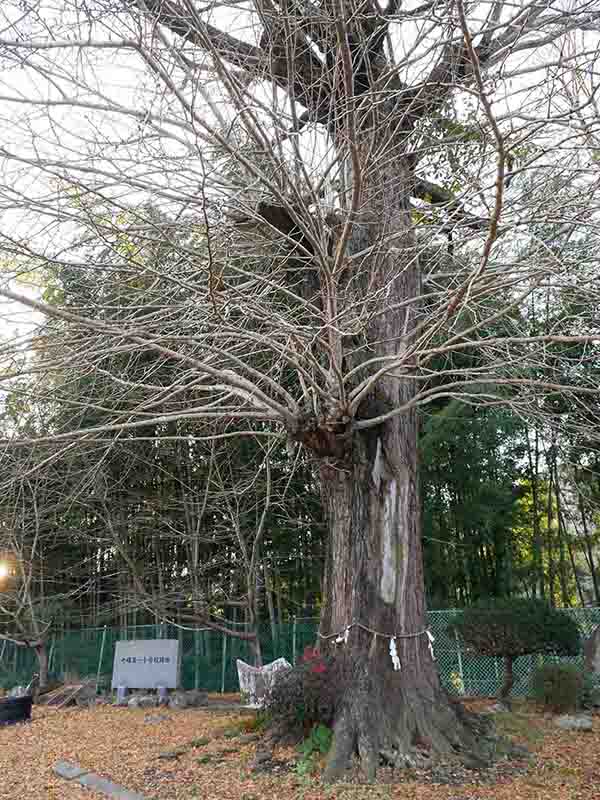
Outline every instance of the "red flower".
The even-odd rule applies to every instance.
[[[319,674],[326,673],[327,667],[324,659],[317,649],[309,646],[304,648],[304,652],[301,658],[301,663],[305,664],[309,667],[311,672]]]

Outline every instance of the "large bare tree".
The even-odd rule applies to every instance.
[[[426,626],[420,523],[417,410],[449,396],[475,404],[511,403],[517,413],[561,422],[556,398],[568,396],[583,412],[568,419],[573,429],[588,424],[598,387],[581,366],[597,358],[598,327],[596,50],[600,14],[587,0],[505,2],[328,0],[203,3],[192,0],[69,1],[53,6],[5,3],[0,45],[8,116],[1,154],[4,172],[4,248],[11,263],[3,296],[57,319],[72,338],[72,358],[94,374],[106,374],[103,361],[111,351],[159,354],[180,367],[168,387],[148,379],[136,386],[137,398],[115,408],[110,421],[94,426],[66,425],[45,437],[64,449],[82,438],[101,442],[171,419],[217,419],[221,436],[245,433],[286,436],[291,450],[304,446],[314,457],[330,532],[320,633],[322,646],[347,662],[351,674],[337,716],[327,778],[339,777],[357,750],[370,778],[382,752],[402,764],[419,744],[436,753],[475,748],[475,741],[441,690]],[[145,291],[145,301],[123,313],[115,298],[78,308],[62,304],[55,269],[67,265],[73,270],[94,269],[109,285],[115,270]],[[50,286],[45,303],[10,283],[41,267]],[[49,348],[32,370],[37,375],[68,373]],[[563,312],[561,328],[538,324],[542,304]],[[159,240],[180,255],[162,262],[146,256]],[[163,399],[185,392],[188,403],[157,415]],[[145,200],[162,206],[170,224],[142,210]],[[147,244],[131,246],[131,226]],[[27,444],[27,437],[14,435],[4,445]],[[54,400],[67,396],[55,379]],[[162,282],[170,287],[159,298],[153,289]],[[43,392],[43,379],[30,392]]]

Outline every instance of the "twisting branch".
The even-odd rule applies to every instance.
[[[484,272],[488,263],[493,245],[498,235],[498,228],[503,206],[506,154],[504,139],[499,128],[489,100],[487,96],[481,71],[479,57],[473,45],[473,41],[467,22],[464,7],[462,0],[456,0],[458,14],[466,48],[472,68],[480,99],[489,122],[495,139],[497,152],[497,166],[495,188],[495,200],[488,233],[483,249],[479,265],[475,273],[466,285],[458,291],[450,302],[447,312],[447,317],[451,317],[464,297],[469,295],[471,288]]]

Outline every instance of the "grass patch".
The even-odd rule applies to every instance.
[[[239,724],[239,729],[241,733],[259,733],[265,730],[270,720],[270,715],[264,711],[260,711],[251,717],[246,717],[241,720]]]
[[[199,748],[208,745],[212,740],[208,737],[202,737],[191,740],[190,745],[193,748]]]
[[[520,714],[512,712],[501,712],[494,715],[494,721],[498,732],[508,737],[521,739],[532,745],[539,743],[544,736],[544,732],[536,722],[530,715]]]

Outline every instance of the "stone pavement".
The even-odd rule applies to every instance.
[[[58,761],[53,768],[56,775],[64,779],[72,781],[97,792],[102,793],[113,800],[147,800],[143,795],[130,791],[123,787],[116,784],[111,781],[85,769],[81,768],[78,764],[72,762],[62,761]]]

